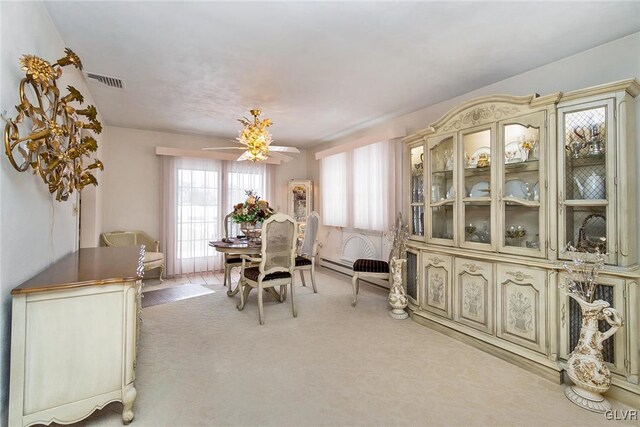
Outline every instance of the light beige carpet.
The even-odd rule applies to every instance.
[[[562,387],[474,348],[408,320],[399,321],[389,318],[385,292],[363,283],[357,308],[352,308],[350,279],[335,273],[321,272],[318,276],[318,294],[297,284],[298,319],[292,318],[289,300],[280,305],[265,295],[265,326],[258,325],[257,298],[254,290],[244,311],[239,313],[234,306],[239,298],[228,298],[217,274],[190,279],[207,284],[215,293],[145,309],[139,347],[136,386],[138,390],[133,426],[187,426],[266,425],[289,426],[318,425],[466,425],[604,425],[605,417],[582,410],[565,399]],[[120,404],[112,404],[83,423],[87,425],[120,426]]]

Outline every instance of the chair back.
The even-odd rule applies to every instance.
[[[319,214],[313,210],[306,220],[304,237],[302,245],[300,249],[300,255],[305,255],[312,259],[316,255],[317,247],[317,235],[319,230],[320,218]]]
[[[106,246],[114,246],[118,247],[129,246],[133,246],[137,244],[137,233],[134,231],[117,231],[113,232],[108,232],[102,233],[102,238]]]
[[[296,244],[296,223],[293,218],[285,214],[277,213],[272,216],[262,224],[262,232],[261,261],[259,268],[261,274],[268,274],[280,271],[292,274],[295,266]]]
[[[224,230],[224,238],[237,237],[240,233],[240,226],[238,223],[234,222],[232,218],[233,212],[228,214],[224,218],[224,224],[223,222]]]

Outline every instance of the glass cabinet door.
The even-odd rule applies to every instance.
[[[501,219],[499,234],[501,251],[513,253],[540,256],[545,252],[546,237],[542,204],[544,200],[544,158],[542,150],[547,146],[544,137],[544,112],[508,120],[499,124],[500,134],[501,161],[499,196],[500,201]]]
[[[464,235],[460,246],[487,249],[492,245],[492,196],[491,192],[493,171],[492,144],[495,133],[493,127],[480,130],[472,130],[461,134],[461,163],[463,167],[459,168],[460,181],[459,192],[463,192],[462,197],[461,213]]]
[[[580,251],[590,253],[598,251],[609,254],[609,263],[616,263],[615,226],[614,222],[615,190],[613,179],[615,175],[615,151],[613,121],[613,103],[611,99],[559,109],[559,146],[561,151],[559,176],[560,230],[559,236],[560,256],[564,258],[562,250],[568,243],[574,246]]]
[[[410,152],[411,169],[410,172],[410,199],[411,221],[411,228],[410,232],[412,236],[424,237],[424,145],[411,147]]]
[[[455,216],[456,182],[454,171],[455,159],[455,135],[448,135],[428,140],[428,163],[430,167],[427,172],[428,180],[427,187],[430,191],[429,204],[428,238],[430,242],[448,245],[453,245],[455,234]]]

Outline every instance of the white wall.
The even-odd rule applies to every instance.
[[[50,194],[40,178],[28,172],[20,173],[13,169],[3,151],[0,155],[0,292],[2,313],[0,319],[0,424],[6,424],[7,414],[10,335],[11,289],[28,279],[76,248],[78,242],[77,223],[78,217],[74,214],[73,205],[76,199],[58,203]],[[24,75],[18,59],[24,54],[35,54],[53,63],[63,56],[65,45],[42,3],[26,2],[0,2],[1,27],[0,60],[0,111],[7,112],[8,117],[15,117],[15,105],[19,102],[18,85]],[[71,66],[66,66],[58,87],[63,88],[71,84],[83,93],[86,104],[94,104],[81,73]]]
[[[105,167],[104,176],[104,194],[102,202],[102,232],[118,230],[141,229],[157,239],[160,235],[161,191],[161,157],[154,154],[157,146],[197,150],[206,147],[234,145],[227,139],[215,138],[195,135],[150,131],[108,126],[106,130],[107,146],[104,158]],[[291,179],[306,179],[307,173],[306,152],[302,151],[300,155],[293,155],[294,160],[275,166],[275,178],[276,198],[269,202],[278,210],[287,211],[287,182]]]
[[[527,95],[532,93],[547,94],[559,91],[565,92],[634,77],[640,81],[640,32],[631,35],[560,60],[451,99],[399,117],[372,124],[366,128],[335,140],[319,145],[308,150],[307,167],[310,179],[319,182],[319,163],[314,156],[316,152],[338,145],[370,136],[375,141],[375,135],[397,129],[406,129],[407,135],[414,133],[430,125],[452,108],[469,99],[491,94]],[[320,241],[322,245],[321,255],[331,258],[337,258],[335,251],[343,237],[340,231],[323,228],[320,234]],[[637,126],[636,142],[638,153],[638,170],[640,170],[640,126]],[[636,121],[640,125],[640,100],[636,98]],[[640,213],[640,194],[638,198]],[[316,206],[318,201],[316,191]]]

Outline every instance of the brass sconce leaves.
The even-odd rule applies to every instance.
[[[97,181],[91,170],[98,169],[103,170],[103,163],[97,159],[87,166],[83,167],[83,156],[90,157],[98,148],[97,141],[91,136],[81,136],[82,129],[89,130],[97,134],[101,133],[102,127],[97,118],[97,109],[91,105],[79,110],[70,104],[74,102],[82,104],[84,99],[81,93],[72,86],[67,86],[68,93],[62,97],[55,81],[62,76],[62,67],[72,65],[82,70],[81,60],[73,51],[67,48],[64,56],[52,65],[47,61],[33,55],[25,55],[19,60],[26,75],[19,84],[20,103],[16,107],[18,113],[15,119],[7,120],[4,131],[5,151],[12,166],[21,173],[30,167],[38,174],[58,201],[65,201],[74,190],[80,191],[87,185],[97,185]],[[27,135],[21,137],[21,131]]]

